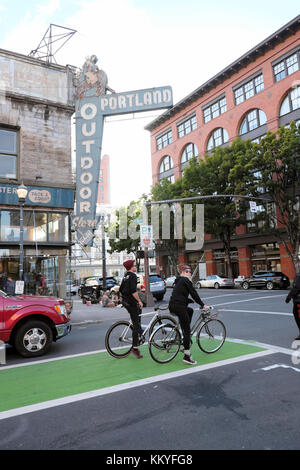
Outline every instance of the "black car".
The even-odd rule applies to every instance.
[[[82,293],[85,289],[87,287],[98,287],[102,289],[103,289],[103,278],[100,278],[92,276],[85,279],[83,283],[80,286],[78,290],[78,294],[81,298],[82,297]],[[106,277],[106,289],[109,290],[113,287],[117,285],[118,285],[117,280],[113,277]]]
[[[274,288],[278,288],[282,289],[290,287],[290,281],[288,277],[284,273],[276,271],[259,271],[250,277],[243,280],[241,287],[246,290],[252,287],[259,288],[265,288],[271,290]]]

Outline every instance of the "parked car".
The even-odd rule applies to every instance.
[[[87,287],[96,287],[103,288],[103,277],[100,278],[93,276],[86,278],[83,283],[79,286],[78,293],[79,296],[82,297],[83,290]],[[109,290],[118,284],[115,278],[110,276],[109,276],[107,277],[106,278],[106,289]]]
[[[34,357],[43,355],[50,349],[52,342],[58,340],[71,332],[70,315],[67,310],[64,300],[55,297],[24,295],[9,295],[0,290],[0,340],[15,347],[18,353],[25,357]]]
[[[165,279],[166,287],[172,287],[173,289],[176,278],[176,276],[171,276]]]
[[[245,279],[245,276],[243,275],[239,275],[238,277],[234,279],[234,285],[237,287],[241,287],[242,283]]]
[[[161,277],[159,275],[155,274],[149,274],[150,290],[150,291],[155,299],[159,301],[163,300],[164,295],[166,291],[166,287],[165,283]],[[138,288],[143,294],[145,291],[145,275],[143,274],[137,274],[138,280]]]
[[[72,296],[73,295],[76,295],[78,292],[79,286],[74,283],[75,282],[71,280],[67,280],[66,282],[66,286],[67,292],[70,292]]]
[[[203,279],[201,279],[195,283],[196,288],[201,288],[205,287],[219,289],[217,288],[224,287],[228,287],[233,288],[234,286],[234,281],[231,279],[224,276],[214,275],[211,275],[207,276]]]
[[[259,288],[265,288],[271,290],[274,288],[278,288],[282,289],[290,287],[290,281],[288,277],[284,273],[276,271],[259,271],[250,277],[245,279],[242,283],[242,288],[246,290],[252,287]]]

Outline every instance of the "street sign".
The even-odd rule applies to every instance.
[[[141,247],[142,249],[149,248],[153,248],[153,239],[152,226],[150,225],[141,225],[140,228],[140,241]]]
[[[20,280],[17,280],[15,283],[15,294],[17,294],[22,295],[24,292],[24,281]]]
[[[254,213],[257,213],[258,212],[258,208],[256,202],[254,201],[250,201],[250,211]]]

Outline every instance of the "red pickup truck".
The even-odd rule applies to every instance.
[[[20,354],[25,357],[33,357],[45,354],[51,346],[52,342],[65,336],[70,333],[71,328],[70,321],[70,316],[66,309],[64,300],[53,297],[21,295],[11,296],[0,290],[0,341],[13,345]]]

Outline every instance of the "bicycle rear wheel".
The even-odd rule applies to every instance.
[[[209,319],[204,323],[198,331],[197,336],[197,342],[199,347],[203,352],[208,353],[213,353],[217,351],[221,348],[225,341],[226,335],[226,329],[224,325],[220,320],[214,319]]]
[[[130,322],[126,321],[119,321],[111,326],[107,332],[105,338],[105,345],[108,352],[112,357],[119,358],[126,357],[129,353],[132,347],[132,326]]]
[[[167,363],[171,361],[177,354],[179,350],[181,342],[181,336],[176,326],[172,323],[168,324],[166,323],[157,328],[152,334],[149,339],[148,345],[150,354],[153,360],[159,363]]]
[[[149,338],[155,330],[160,326],[166,324],[176,326],[177,324],[176,319],[171,317],[172,316],[164,315],[158,315],[156,319],[151,325],[151,326],[149,330]]]

